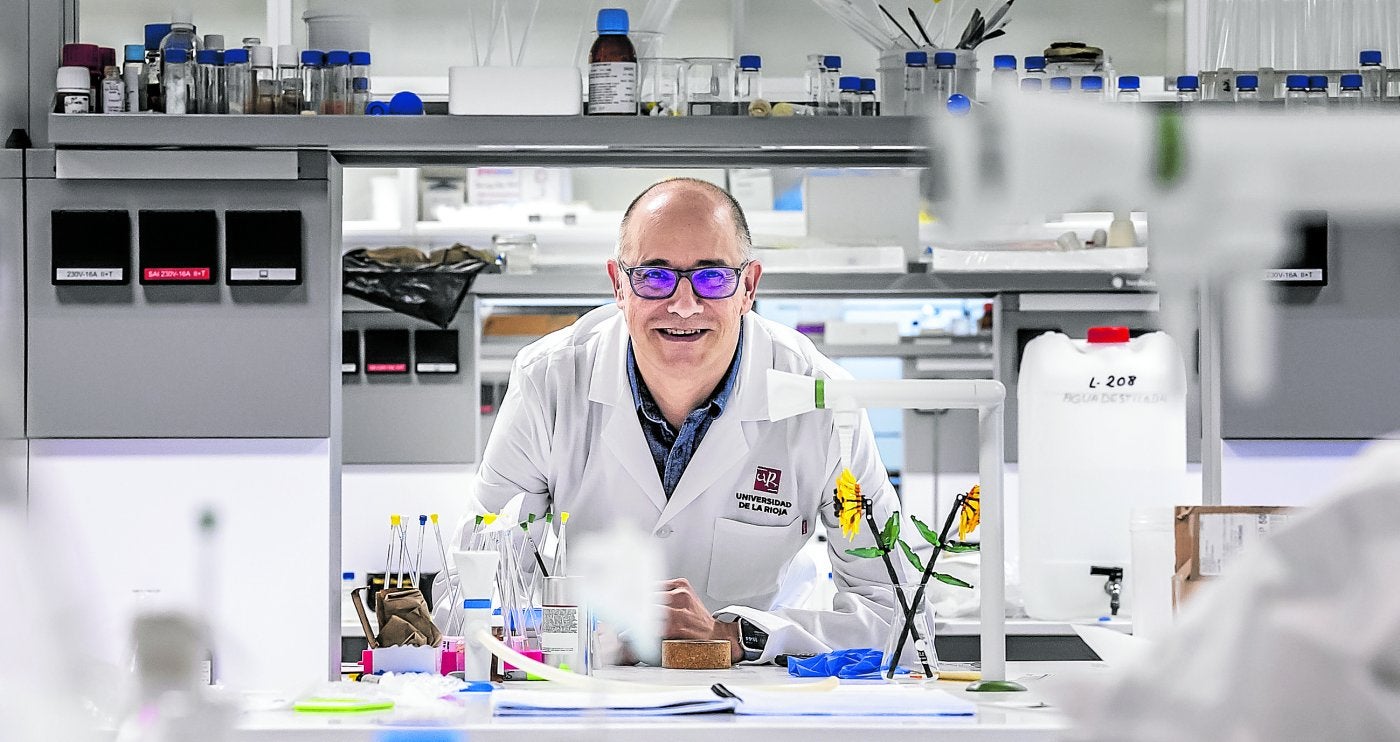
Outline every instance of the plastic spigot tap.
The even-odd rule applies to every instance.
[[[1090,574],[1094,576],[1103,576],[1108,577],[1103,590],[1110,596],[1110,605],[1111,615],[1117,616],[1121,605],[1122,583],[1124,571],[1122,567],[1107,567],[1091,566]]]

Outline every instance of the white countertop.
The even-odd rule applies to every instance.
[[[758,740],[765,742],[807,742],[826,738],[861,739],[864,734],[916,732],[919,740],[1055,740],[1068,722],[1054,706],[1031,708],[1054,696],[1056,687],[1104,672],[1104,664],[1096,662],[1009,662],[1009,676],[1025,684],[1030,692],[993,699],[965,692],[966,682],[940,682],[938,687],[979,703],[976,717],[915,718],[869,717],[764,717],[718,714],[641,718],[627,718],[592,715],[573,718],[470,718],[453,720],[452,727],[465,731],[470,742],[491,742],[513,740],[605,740],[609,742],[702,742]],[[267,742],[318,742],[324,741],[373,742],[387,727],[413,724],[413,718],[396,711],[355,714],[299,714],[290,710],[270,708],[268,703],[253,703],[267,710],[250,710],[242,714],[233,740]],[[601,677],[660,685],[710,685],[717,682],[739,686],[781,683],[789,678],[785,670],[769,666],[743,666],[724,671],[689,672],[649,668],[607,668],[599,673]],[[535,684],[510,683],[513,689]]]

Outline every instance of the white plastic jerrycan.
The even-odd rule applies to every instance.
[[[1114,567],[1123,569],[1119,616],[1128,615],[1131,512],[1135,508],[1184,504],[1186,461],[1186,381],[1182,357],[1174,340],[1159,331],[1131,339],[1127,327],[1090,328],[1086,341],[1051,332],[1033,339],[1025,349],[1018,384],[1020,571],[1026,614],[1042,620],[1085,620],[1110,615],[1111,596],[1104,590]]]

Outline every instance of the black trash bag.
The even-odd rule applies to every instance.
[[[409,316],[425,320],[445,330],[456,316],[476,276],[483,271],[500,272],[492,254],[458,244],[429,255],[414,247],[398,247],[352,250],[343,256],[343,293]]]

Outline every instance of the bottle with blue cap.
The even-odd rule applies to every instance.
[[[871,78],[861,78],[859,88],[859,99],[861,114],[863,116],[871,117],[879,115],[876,91],[877,84],[875,79]]]
[[[824,55],[821,73],[822,82],[818,113],[822,115],[839,115],[843,113],[841,105],[841,75],[842,57],[835,55]]]
[[[1124,103],[1137,103],[1141,102],[1141,95],[1140,88],[1141,86],[1140,77],[1135,75],[1125,75],[1119,77],[1117,83],[1117,102]]]
[[[924,111],[926,90],[927,66],[927,52],[921,51],[909,51],[905,53],[905,65],[903,83],[903,105],[902,114],[907,115],[921,115]]]
[[[935,53],[933,59],[935,68],[932,74],[932,82],[929,93],[937,105],[945,105],[948,97],[959,90],[956,67],[957,61],[956,53],[951,51],[940,51]]]
[[[1035,78],[1044,80],[1046,77],[1046,61],[1044,56],[1027,56],[1024,60],[1024,65],[1025,77]]]
[[[861,116],[860,95],[860,78],[856,76],[842,76],[839,80],[839,116]]]
[[[998,98],[1015,93],[1019,79],[1017,69],[1017,58],[1013,55],[995,55],[993,62],[993,70],[991,79],[993,96]]]
[[[474,638],[482,631],[490,633],[493,612],[491,598],[467,598],[463,602],[462,636],[464,640],[464,653],[462,665],[463,679],[468,682],[490,682],[492,654]]]
[[[370,76],[371,54],[367,51],[351,51],[350,58],[351,93],[349,113],[363,116],[370,99]]]
[[[144,27],[145,41],[144,45],[145,53],[141,72],[142,88],[142,100],[140,110],[149,111],[164,112],[163,96],[162,57],[159,44],[170,31],[170,24],[166,23],[157,24],[148,24]]]
[[[162,52],[162,76],[164,113],[178,115],[186,114],[193,98],[192,89],[193,72],[188,54],[184,48],[173,48]]]
[[[343,50],[327,51],[323,73],[323,91],[320,112],[329,115],[345,115],[349,108],[351,82],[350,67],[350,52]]]
[[[1313,75],[1308,78],[1307,100],[1309,106],[1324,107],[1328,104],[1330,81],[1326,75]]]
[[[1250,73],[1236,76],[1235,83],[1235,100],[1238,105],[1257,105],[1261,99],[1258,88],[1259,82],[1259,76]]]
[[[628,36],[629,18],[626,9],[605,8],[598,11],[596,26],[598,36],[590,49],[589,62],[587,115],[638,115],[638,68],[635,48]]]
[[[1091,98],[1095,100],[1102,100],[1104,91],[1104,82],[1102,76],[1092,75],[1087,75],[1080,78],[1080,89],[1082,94],[1087,98]]]
[[[225,112],[229,114],[253,114],[254,107],[250,61],[248,51],[242,47],[223,51],[225,83]]]
[[[1308,97],[1309,79],[1307,75],[1297,74],[1291,74],[1286,77],[1285,110],[1305,109],[1310,103]]]
[[[301,65],[301,113],[319,113],[321,108],[324,88],[324,71],[325,57],[324,52],[317,50],[303,50],[300,55]]]
[[[1360,67],[1359,72],[1363,79],[1363,93],[1368,100],[1382,100],[1388,97],[1387,71],[1383,64],[1382,52],[1378,50],[1366,50],[1360,52]]]
[[[1345,108],[1352,109],[1360,108],[1364,96],[1363,89],[1363,75],[1356,73],[1349,73],[1341,75],[1338,99],[1339,105]]]
[[[122,74],[124,93],[124,111],[129,112],[137,112],[143,110],[142,81],[142,73],[145,57],[145,50],[142,44],[129,44],[124,47]]]
[[[1199,77],[1195,75],[1182,75],[1177,77],[1177,100],[1182,103],[1188,103],[1199,102],[1201,98],[1199,83]]]
[[[739,60],[736,84],[736,97],[747,109],[747,105],[757,99],[762,98],[761,81],[761,57],[757,55],[740,55]]]
[[[196,93],[190,107],[189,113],[217,114],[227,113],[225,94],[225,70],[218,50],[202,49],[196,55]]]

